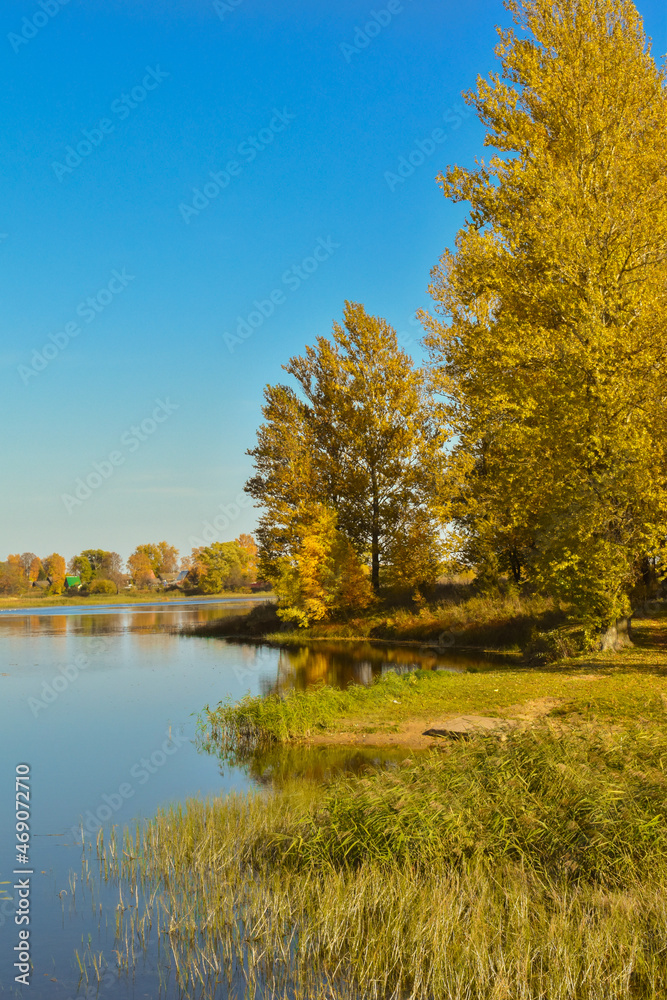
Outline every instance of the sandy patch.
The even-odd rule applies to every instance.
[[[358,730],[362,727],[350,724],[350,728],[340,732],[319,734],[308,737],[303,741],[310,745],[346,745],[388,747],[394,746],[421,749],[442,745],[443,740],[460,738],[479,733],[497,732],[501,735],[511,729],[526,728],[549,713],[555,707],[562,702],[560,698],[542,698],[509,707],[507,717],[491,717],[472,714],[441,717],[416,717],[400,723],[397,732],[363,733]]]
[[[544,697],[538,699],[530,700],[526,702],[510,706],[507,709],[508,716],[514,717],[518,721],[526,721],[531,722],[544,717],[553,709],[562,703],[563,699],[551,697]]]

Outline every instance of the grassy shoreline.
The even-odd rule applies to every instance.
[[[325,685],[244,699],[205,710],[212,741],[218,743],[221,753],[231,759],[263,746],[301,742],[358,743],[417,747],[435,745],[439,737],[422,738],[426,731],[456,717],[475,715],[497,718],[524,729],[548,717],[562,726],[585,724],[595,727],[631,724],[667,724],[667,650],[665,631],[667,617],[638,619],[635,626],[636,645],[620,652],[587,654],[540,667],[508,663],[455,673],[437,670],[420,670],[406,674],[386,673],[369,686],[354,685],[344,690]]]
[[[155,593],[125,594],[106,594],[84,595],[77,594],[70,597],[63,595],[51,595],[39,598],[26,597],[22,595],[14,597],[0,597],[0,610],[34,610],[44,607],[63,607],[85,605],[95,606],[100,605],[133,604],[169,604],[175,601],[200,604],[210,602],[215,603],[228,598],[245,599],[251,604],[258,600],[257,595],[234,592],[225,592],[215,595],[186,595],[181,592],[168,593]]]
[[[395,765],[319,782],[292,782],[277,791],[186,803],[160,812],[152,821],[98,846],[104,878],[118,880],[122,896],[143,889],[142,905],[120,912],[121,965],[129,969],[156,937],[185,994],[213,998],[226,978],[231,995],[290,997],[294,1000],[357,1000],[360,996],[385,1000],[514,1000],[518,997],[563,1000],[633,1000],[667,997],[667,835],[664,822],[667,758],[665,725],[592,734],[574,730],[564,736],[547,726],[500,741],[487,737],[456,743]]]
[[[185,994],[214,1000],[225,981],[230,995],[316,1000],[435,1000],[538,1000],[666,1000],[667,989],[667,616],[641,618],[635,625],[636,646],[616,654],[589,654],[543,667],[507,666],[474,672],[387,674],[371,686],[339,690],[324,686],[228,704],[209,711],[203,727],[204,748],[235,762],[255,762],[264,790],[172,806],[118,838],[97,842],[103,877],[119,883],[121,899],[143,889],[140,905],[120,910],[118,962],[130,971],[148,948],[161,955]],[[502,735],[476,733],[466,740],[439,740],[437,748],[366,759],[366,766],[317,776],[320,750],[309,745],[317,733],[349,739],[351,722],[368,731],[368,743],[427,714],[481,710],[507,718],[532,705],[549,709]],[[264,778],[269,755],[274,763],[269,786]]]
[[[260,640],[279,645],[297,645],[305,642],[366,640],[409,645],[423,645],[443,649],[482,650],[535,656],[536,662],[547,654],[553,659],[574,653],[581,640],[581,630],[568,621],[567,607],[540,595],[522,596],[512,591],[492,597],[477,595],[469,584],[442,587],[440,599],[422,605],[381,603],[356,615],[353,610],[345,618],[312,623],[308,628],[294,628],[283,623],[278,616],[276,603],[259,605],[249,613],[201,624],[193,630],[198,635],[250,641]]]

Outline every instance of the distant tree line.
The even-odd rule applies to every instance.
[[[244,589],[257,581],[257,547],[251,534],[241,534],[236,540],[193,549],[191,555],[179,559],[179,551],[165,541],[139,545],[129,557],[125,570],[120,554],[100,549],[87,549],[67,561],[58,552],[42,558],[31,552],[10,555],[0,565],[0,594],[11,595],[38,588],[46,594],[62,594],[66,588],[66,576],[78,577],[84,593],[118,593],[122,588],[133,587],[141,591],[160,585],[175,585],[178,574],[183,573],[182,586],[205,593],[218,593],[227,589]]]

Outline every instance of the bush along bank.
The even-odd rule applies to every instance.
[[[431,645],[444,650],[453,648],[499,650],[521,652],[536,662],[545,662],[574,654],[583,647],[583,629],[568,621],[567,607],[551,599],[537,595],[523,596],[515,591],[488,596],[476,594],[472,587],[446,587],[446,596],[431,602],[393,602],[388,599],[360,613],[351,610],[347,615],[315,623],[305,628],[293,628],[280,620],[277,603],[267,603],[253,609],[250,613],[206,623],[191,630],[194,634],[235,638],[261,638],[281,644],[290,644],[313,640],[365,639]]]

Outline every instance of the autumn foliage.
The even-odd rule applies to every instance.
[[[67,574],[77,578],[76,593],[114,594],[130,586],[142,590],[173,585],[178,573],[178,550],[164,541],[156,543],[145,543],[138,546],[127,559],[127,574],[123,569],[123,561],[118,553],[100,549],[86,549],[66,562],[63,556],[55,552],[41,560],[32,553],[11,554],[5,563],[0,563],[0,594],[18,594],[31,588],[36,581],[42,581],[41,594],[63,594]],[[193,549],[192,555],[184,557],[181,564],[187,575],[179,581],[184,588],[207,593],[215,593],[234,588],[246,588],[257,580],[257,546],[251,534],[245,533],[232,542],[216,543],[208,547]]]
[[[414,586],[434,582],[442,555],[439,515],[441,500],[438,490],[447,431],[433,423],[425,376],[398,344],[396,333],[383,318],[369,316],[361,304],[347,302],[342,326],[335,323],[331,340],[322,337],[300,357],[293,358],[285,368],[299,386],[267,386],[257,446],[251,452],[257,471],[245,488],[264,508],[258,528],[261,573],[283,594],[283,614],[305,624],[342,608],[341,587],[349,589],[349,606],[365,606],[369,581],[374,593],[393,578],[408,578]],[[411,564],[414,576],[395,562],[401,539],[418,529],[420,545],[426,554]],[[346,565],[349,582],[343,586],[342,565]],[[361,580],[362,566],[369,570]]]
[[[492,589],[504,575],[566,600],[590,627],[605,628],[632,611],[667,573],[667,459],[663,409],[667,391],[667,93],[665,69],[654,62],[636,7],[626,0],[506,0],[515,27],[499,31],[498,70],[464,97],[485,128],[490,158],[471,167],[449,166],[438,178],[447,199],[469,205],[466,221],[432,273],[433,315],[423,314],[429,362],[420,370],[398,346],[392,327],[354,303],[346,303],[344,323],[285,367],[297,386],[268,385],[254,458],[256,473],[245,487],[263,509],[258,532],[261,567],[282,594],[283,616],[304,622],[331,614],[337,600],[332,531],[347,540],[377,591],[395,581],[413,587],[437,578],[446,536],[459,563],[476,569],[478,586]]]

